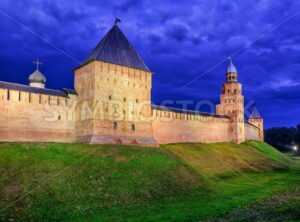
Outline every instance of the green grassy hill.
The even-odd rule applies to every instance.
[[[164,145],[163,147],[169,150],[190,165],[199,172],[209,176],[225,176],[230,175],[244,171],[268,171],[276,169],[289,168],[292,162],[291,159],[281,153],[269,145],[268,144],[254,141],[250,141],[239,145],[232,143],[222,143],[208,144],[198,143],[176,144]]]
[[[137,147],[133,146],[70,144],[46,143],[0,143],[0,220],[6,221],[10,218],[27,221],[139,221],[198,221],[206,218],[217,217],[249,203],[267,198],[271,193],[283,189],[293,190],[295,181],[299,182],[299,171],[290,169],[293,165],[293,161],[265,143],[253,142],[249,142],[238,145],[231,143],[204,144],[198,143],[165,145],[158,148]]]

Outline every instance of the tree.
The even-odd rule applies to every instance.
[[[281,151],[290,151],[293,145],[299,145],[300,143],[300,124],[298,124],[296,128],[294,127],[289,128],[285,127],[279,127],[267,129],[265,131],[265,141],[276,148]]]

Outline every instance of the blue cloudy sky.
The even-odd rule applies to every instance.
[[[150,69],[155,73],[153,81],[152,102],[159,103],[164,100],[190,100],[197,101],[206,99],[218,103],[227,64],[226,58],[231,55],[239,72],[239,79],[243,84],[246,102],[255,101],[268,126],[293,126],[300,122],[300,2],[293,0],[171,0],[164,1],[160,0],[143,1],[133,0],[79,0],[75,1],[59,0],[14,0],[0,0],[0,45],[0,80],[27,84],[28,75],[34,70],[33,60],[39,58],[43,63],[41,70],[47,76],[47,88],[73,88],[73,78],[72,69],[79,65],[112,25],[116,16],[122,19],[120,27],[140,54]]]

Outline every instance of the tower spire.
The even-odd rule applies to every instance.
[[[232,57],[228,57],[229,63],[226,74],[226,78],[227,82],[237,82],[238,80],[237,70],[232,61]]]
[[[227,73],[237,73],[237,70],[233,63],[232,57],[228,57],[229,63],[227,70]]]
[[[249,118],[250,120],[252,118],[257,119],[262,118],[262,117],[260,113],[257,108],[256,104],[254,103],[253,107],[252,108],[252,112]]]

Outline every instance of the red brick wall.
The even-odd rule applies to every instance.
[[[230,120],[226,118],[209,117],[205,116],[175,113],[175,112],[153,110],[153,132],[154,138],[157,142],[161,144],[181,142],[207,142],[205,143],[230,141]]]
[[[245,140],[259,140],[259,129],[251,124],[250,124],[246,122],[245,123]]]
[[[42,99],[36,99],[41,95],[37,94],[31,94],[31,101],[28,100],[29,94],[27,93],[10,90],[10,99],[8,100],[6,96],[0,97],[0,141],[18,141],[41,142],[70,142],[74,141],[74,123],[72,116],[72,110],[67,110],[71,112],[71,113],[67,113],[65,103],[67,98],[63,97],[57,97],[45,95],[42,95]],[[6,95],[7,90],[1,88],[1,94]],[[23,96],[18,96],[20,92]],[[70,103],[72,99],[67,99]],[[72,101],[76,101],[74,97]],[[71,114],[71,116],[67,115]]]

